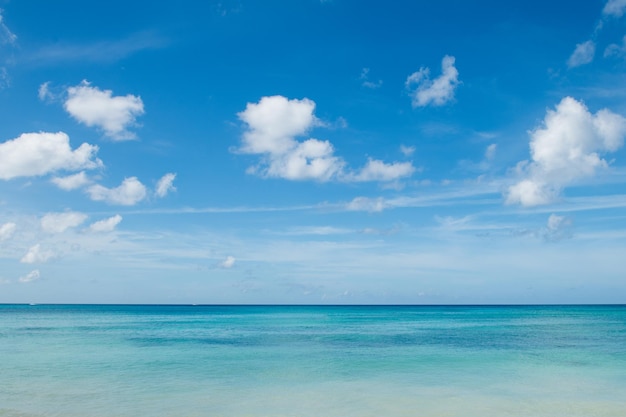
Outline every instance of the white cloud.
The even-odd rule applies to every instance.
[[[571,219],[564,216],[560,216],[553,214],[551,214],[548,219],[547,224],[545,228],[542,232],[543,238],[548,241],[554,242],[570,238],[572,237],[571,227],[572,223]]]
[[[36,244],[30,248],[26,254],[21,258],[20,262],[29,264],[38,263],[42,263],[46,262],[51,259],[55,256],[54,252],[50,251],[42,251],[40,244]]]
[[[398,162],[387,164],[379,160],[369,159],[367,164],[355,175],[349,178],[353,181],[390,181],[405,177],[411,176],[415,171],[415,167],[409,162]]]
[[[135,177],[131,177],[129,178],[125,178],[120,186],[110,189],[98,184],[90,186],[87,190],[87,192],[92,200],[97,201],[104,201],[110,204],[119,205],[133,205],[141,201],[146,197],[147,191],[145,186]]]
[[[96,87],[91,87],[89,82],[84,81],[79,85],[68,88],[68,98],[64,105],[65,110],[79,122],[91,127],[95,126],[104,130],[105,135],[114,140],[123,140],[135,138],[135,134],[126,130],[135,124],[136,117],[144,114],[144,106],[141,98],[133,95],[119,96],[112,96],[112,90],[101,90]]]
[[[404,155],[408,157],[409,156],[413,155],[416,149],[414,146],[409,146],[401,145],[400,148],[400,150],[403,154]]]
[[[55,97],[49,89],[49,85],[50,83],[49,81],[41,84],[38,90],[38,96],[41,101],[49,101],[54,99]]]
[[[387,165],[379,161],[370,161],[360,174],[344,174],[345,161],[334,154],[334,147],[330,142],[312,138],[302,141],[296,140],[296,136],[304,135],[312,127],[322,125],[314,115],[315,103],[308,99],[290,100],[282,96],[263,97],[258,103],[248,103],[245,111],[238,113],[239,118],[246,123],[248,128],[244,135],[240,152],[262,155],[263,159],[259,165],[248,169],[248,172],[268,177],[282,178],[292,180],[307,180],[328,181],[332,179],[339,179],[347,181],[389,181],[405,175],[408,167],[404,164],[393,164]]]
[[[243,145],[240,152],[265,155],[265,159],[259,167],[253,168],[250,172],[258,173],[265,176],[283,178],[293,180],[302,180],[309,179],[327,181],[340,172],[344,164],[343,159],[333,156],[334,150],[330,142],[311,139],[299,143],[294,137],[305,134],[312,127],[321,124],[314,115],[315,103],[308,99],[296,100],[290,100],[282,96],[262,97],[258,103],[248,103],[245,111],[238,113],[239,118],[248,125],[248,129],[243,136]]]
[[[301,100],[295,99],[290,100],[282,96],[263,97],[258,103],[248,103],[244,111],[238,113],[238,117],[249,126],[243,137],[243,145],[240,149],[241,152],[255,154],[283,154],[288,152],[297,145],[295,137],[304,134],[319,122],[314,115],[315,103],[307,98]]]
[[[146,31],[133,34],[124,39],[114,40],[100,41],[88,43],[72,43],[62,42],[49,43],[42,45],[38,50],[31,50],[24,54],[22,58],[27,61],[35,65],[48,65],[51,63],[75,62],[110,63],[117,61],[142,50],[157,49],[166,46],[170,41],[154,32]]]
[[[102,161],[94,157],[98,150],[97,146],[84,143],[74,150],[71,149],[68,136],[62,132],[54,133],[40,132],[38,133],[25,133],[14,139],[0,143],[0,179],[10,179],[23,176],[38,176],[62,170],[71,171],[86,169],[92,169],[103,166]]]
[[[4,23],[2,14],[3,10],[1,8],[0,11],[0,43],[11,44],[15,43],[16,39],[17,41],[17,36],[11,32],[7,26]]]
[[[486,161],[492,161],[495,157],[497,149],[497,144],[491,144],[486,148],[485,152],[485,156],[484,156]]]
[[[626,36],[624,36],[622,40],[622,44],[611,44],[605,49],[604,54],[604,58],[614,56],[621,57],[625,55],[626,53]]]
[[[226,256],[228,257],[219,264],[220,268],[228,269],[232,268],[235,264],[236,260],[233,256]]]
[[[605,109],[601,110],[592,115],[584,104],[570,97],[566,97],[557,105],[555,110],[548,110],[543,126],[532,131],[530,145],[531,161],[523,161],[518,164],[517,171],[522,177],[520,181],[509,187],[506,202],[510,204],[520,204],[524,206],[547,204],[555,200],[562,188],[582,178],[593,176],[598,168],[605,168],[609,164],[598,154],[615,151],[621,147],[626,133],[626,118]]]
[[[291,180],[312,180],[327,181],[340,172],[344,164],[343,159],[333,156],[335,148],[327,141],[322,141],[315,139],[309,139],[299,143],[287,153],[273,157],[269,166],[265,172],[267,176],[283,178]]]
[[[42,217],[40,223],[42,230],[48,233],[61,233],[70,228],[78,226],[84,222],[88,216],[82,213],[69,211],[71,212],[53,213],[48,213]]]
[[[346,205],[346,209],[350,211],[362,211],[377,212],[381,212],[387,207],[383,198],[379,197],[380,198],[373,199],[365,197],[356,197]]]
[[[431,104],[437,106],[443,105],[454,99],[454,91],[459,83],[458,76],[458,71],[455,67],[455,58],[451,56],[445,55],[442,61],[442,74],[434,80],[430,80],[430,72],[429,68],[422,67],[420,70],[410,75],[405,82],[405,86],[409,90],[412,100],[413,107],[423,107]]]
[[[15,223],[11,222],[8,222],[1,225],[0,226],[0,242],[3,241],[10,239],[13,235],[17,227]]]
[[[102,232],[109,232],[113,231],[118,224],[122,221],[122,216],[116,215],[93,223],[89,226],[90,231],[95,233]]]
[[[595,50],[596,46],[592,39],[583,43],[577,44],[574,51],[568,60],[567,65],[571,68],[580,66],[592,62],[595,54]]]
[[[89,179],[84,171],[79,172],[79,173],[63,177],[54,177],[50,180],[60,188],[67,191],[75,190],[91,183],[91,180]]]
[[[158,181],[155,192],[158,197],[164,197],[171,191],[176,191],[176,188],[174,187],[173,182],[176,177],[176,173],[167,173]]]
[[[26,283],[34,281],[40,279],[40,271],[38,270],[33,270],[26,275],[19,278],[19,282],[22,283]]]
[[[621,17],[624,13],[626,9],[626,0],[608,0],[603,9],[603,14],[608,16]]]
[[[377,82],[373,82],[369,80],[369,76],[368,75],[371,69],[367,68],[363,68],[361,72],[360,79],[362,82],[362,86],[367,87],[365,88],[375,89],[379,88],[382,86],[383,82],[382,80],[378,80]]]

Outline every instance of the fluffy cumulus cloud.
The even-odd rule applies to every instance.
[[[29,248],[28,252],[21,258],[20,262],[28,264],[38,263],[42,263],[46,262],[51,259],[53,259],[55,255],[53,251],[47,250],[42,250],[40,244],[37,244]]]
[[[14,222],[8,222],[1,225],[0,226],[0,242],[5,241],[11,238],[16,230],[17,226]]]
[[[622,145],[626,131],[626,119],[604,108],[593,115],[584,104],[570,97],[566,97],[557,105],[555,110],[549,110],[542,126],[531,132],[530,148],[531,160],[519,162],[517,172],[521,177],[518,182],[509,187],[505,201],[510,204],[520,204],[524,206],[532,206],[550,203],[556,199],[564,187],[582,178],[593,176],[598,168],[607,168],[608,164],[600,155],[604,153],[617,151]]]
[[[459,73],[455,66],[455,57],[446,55],[442,61],[442,71],[441,75],[433,80],[430,79],[430,69],[425,67],[420,68],[420,70],[410,75],[406,80],[405,85],[411,96],[413,107],[423,107],[428,105],[441,106],[453,100],[455,90],[459,83],[458,77]]]
[[[236,260],[233,256],[227,256],[227,258],[225,259],[219,264],[220,268],[228,269],[232,268],[235,264]]]
[[[23,276],[22,276],[17,280],[21,283],[27,283],[35,281],[39,279],[40,279],[40,271],[38,270],[34,270]]]
[[[167,173],[158,181],[156,186],[155,193],[158,197],[165,197],[168,193],[172,191],[177,191],[173,184],[176,177],[176,173]]]
[[[147,193],[146,187],[135,177],[131,177],[124,179],[120,186],[113,188],[108,188],[98,184],[90,186],[87,190],[87,192],[91,199],[95,201],[103,201],[109,204],[116,205],[122,205],[131,206],[136,204],[141,201],[146,197]]]
[[[67,211],[69,212],[55,213],[49,213],[43,216],[40,221],[40,224],[43,231],[54,234],[63,232],[71,228],[77,227],[85,221],[88,216],[82,213]]]
[[[93,223],[89,227],[89,231],[96,233],[110,232],[114,230],[118,224],[122,221],[122,216],[116,215]]]
[[[360,177],[354,174],[344,174],[345,161],[334,154],[334,147],[330,142],[311,138],[299,142],[295,137],[305,135],[311,128],[322,124],[314,115],[315,103],[308,99],[288,99],[282,96],[262,97],[258,103],[248,103],[245,110],[237,115],[248,127],[242,138],[242,145],[238,152],[261,155],[262,159],[260,164],[247,171],[267,177],[273,177],[294,180],[307,180],[328,181],[332,179],[355,180]],[[400,170],[394,164],[387,166],[389,172],[396,170],[406,176],[406,170]],[[371,178],[366,180],[390,180],[398,178],[386,176]]]
[[[67,90],[68,97],[64,104],[65,110],[75,119],[79,122],[91,127],[94,126],[102,129],[105,135],[114,140],[125,140],[135,138],[135,134],[127,130],[136,124],[136,118],[144,113],[144,106],[141,98],[133,95],[119,96],[113,96],[112,90],[101,90],[96,87],[92,87],[86,80],[82,83]]]
[[[595,42],[590,40],[583,43],[577,44],[574,51],[568,60],[567,65],[571,68],[576,67],[587,64],[593,61],[594,56],[596,47]]]
[[[603,14],[607,16],[621,17],[626,10],[626,0],[608,0],[603,9]]]
[[[18,177],[39,176],[59,171],[73,171],[98,168],[104,164],[94,156],[98,150],[97,146],[84,143],[74,150],[71,149],[69,138],[64,132],[53,133],[40,132],[38,133],[24,133],[17,138],[0,143],[0,179],[8,180]]]
[[[85,186],[91,183],[91,180],[89,179],[84,171],[79,172],[79,173],[67,176],[61,177],[53,177],[50,181],[58,187],[64,190],[68,191],[77,189]]]

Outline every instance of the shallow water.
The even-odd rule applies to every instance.
[[[50,306],[0,305],[0,416],[76,417],[151,416],[390,416],[483,416],[626,416],[626,306],[415,307],[249,306]]]

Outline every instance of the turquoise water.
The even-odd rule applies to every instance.
[[[0,416],[38,417],[239,416],[377,416],[469,417],[514,416],[626,416],[626,306],[417,307],[159,306],[48,306],[0,305]]]

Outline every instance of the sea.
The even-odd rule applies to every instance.
[[[626,417],[626,306],[176,306],[154,305],[0,305],[0,417],[201,417],[347,417],[352,416],[393,417],[574,417]]]

